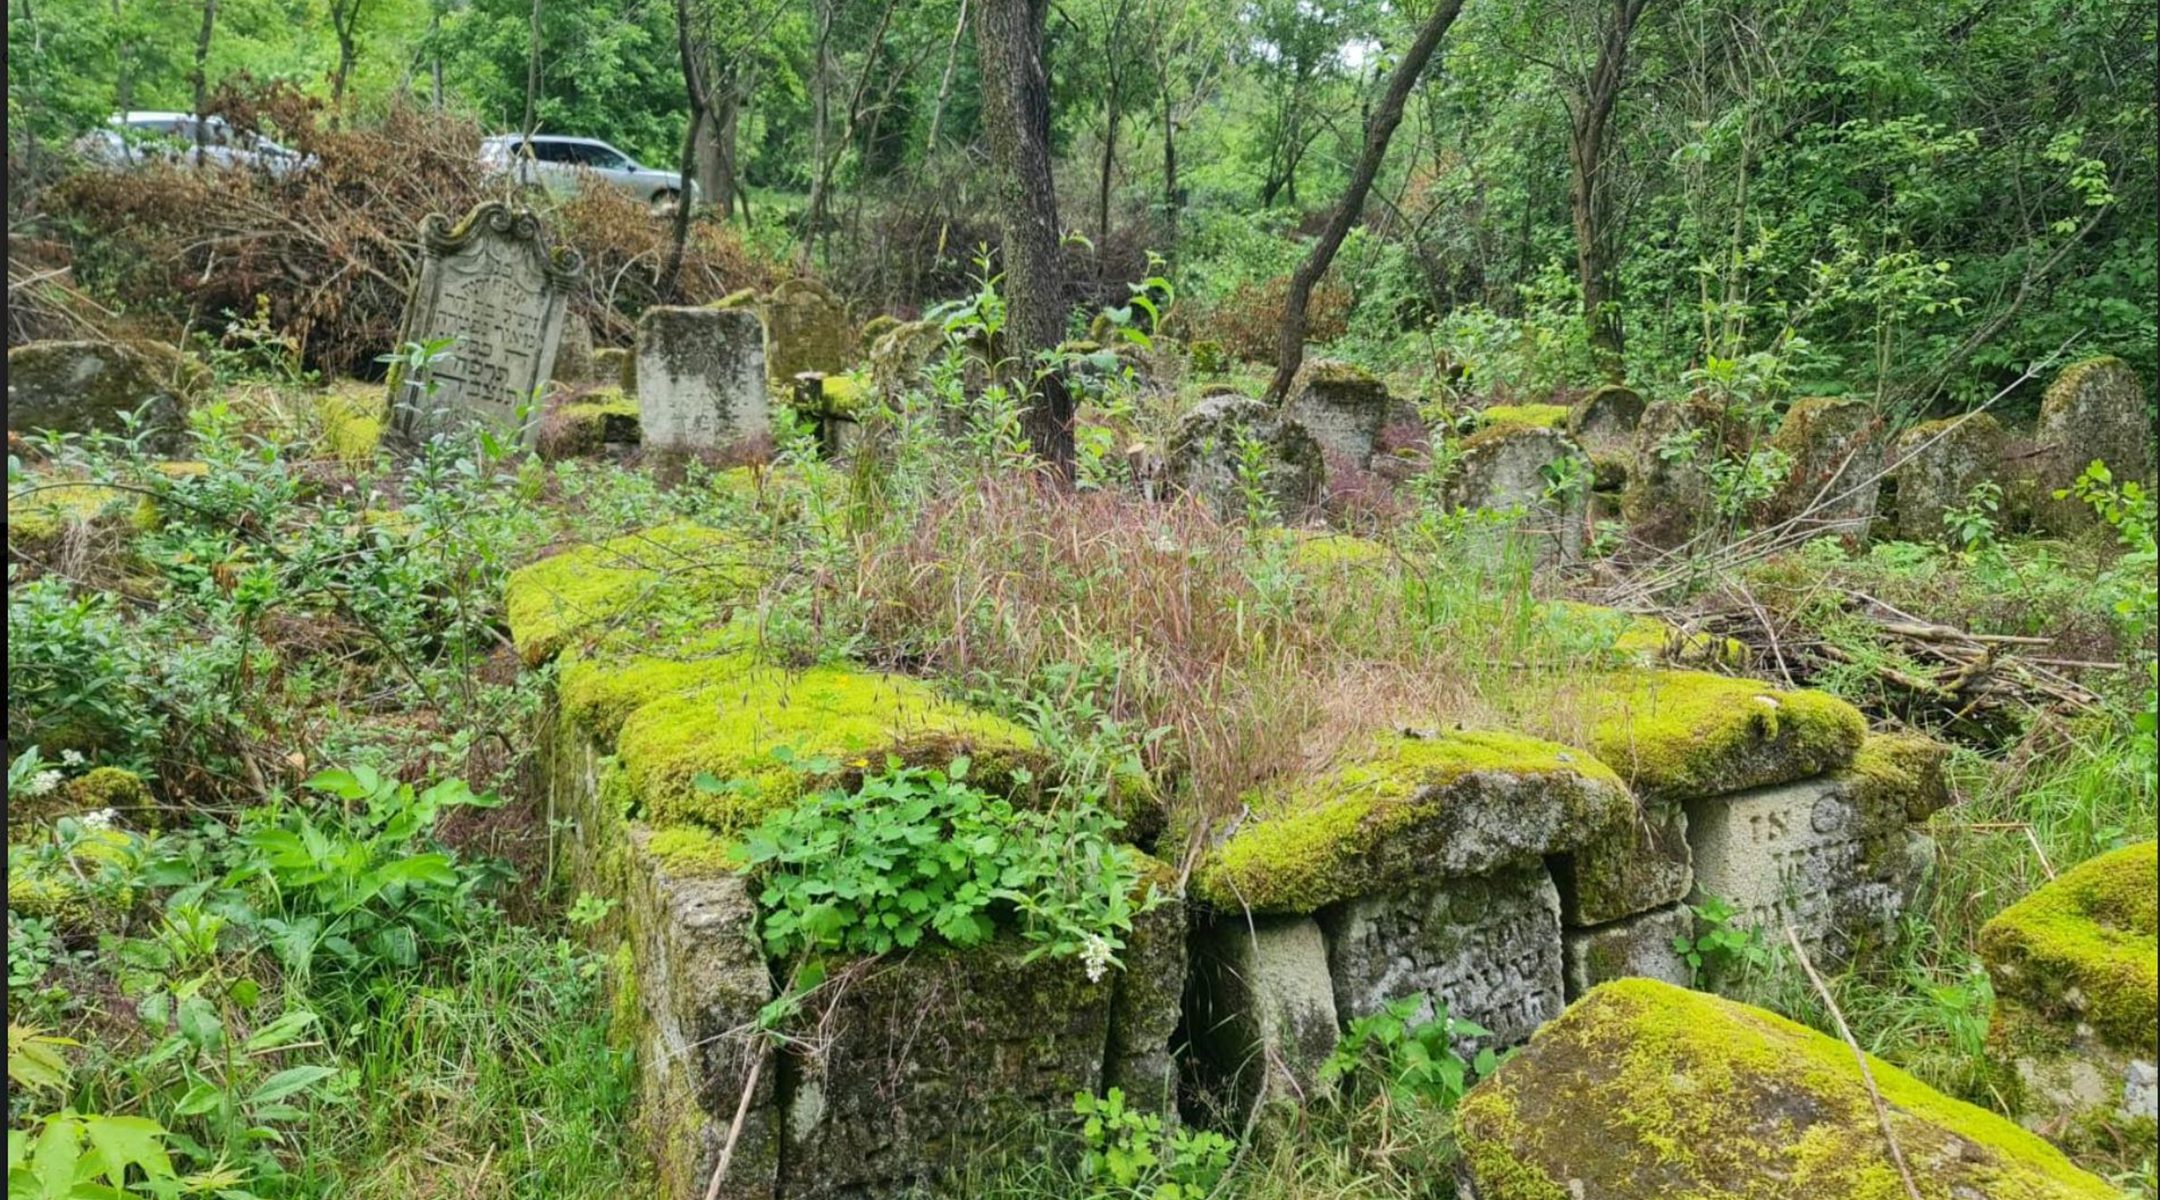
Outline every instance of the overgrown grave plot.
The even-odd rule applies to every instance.
[[[1147,902],[1163,879],[1139,852],[1115,846],[1101,815],[1028,815],[1046,795],[1051,763],[1026,729],[948,699],[919,681],[833,660],[790,667],[761,639],[753,606],[773,549],[743,534],[679,525],[572,550],[519,571],[507,591],[514,635],[529,662],[555,658],[561,686],[546,732],[542,787],[571,831],[567,866],[596,893],[619,900],[619,1020],[641,1056],[641,1128],[666,1194],[701,1195],[727,1158],[722,1195],[893,1193],[998,1140],[1020,1120],[1066,1109],[1073,1094],[1115,1087],[1162,1107],[1181,973],[1179,910]],[[1009,856],[1047,836],[1083,858],[1058,865],[1059,881]],[[1074,901],[1107,905],[1100,924],[1075,916]],[[832,871],[844,871],[845,902],[829,901]],[[967,899],[986,888],[1002,893],[994,909]],[[981,878],[975,861],[1004,865]]]

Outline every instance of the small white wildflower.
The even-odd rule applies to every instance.
[[[61,750],[60,762],[65,766],[72,767],[82,765],[85,761],[84,756],[78,751],[71,749]]]
[[[1112,962],[1112,951],[1106,940],[1095,934],[1087,934],[1080,956],[1090,983],[1100,981]]]
[[[117,815],[116,810],[111,807],[82,814],[78,818],[83,828],[91,830],[100,830],[110,828],[114,825]]]
[[[62,780],[62,772],[57,769],[46,769],[38,772],[27,780],[23,787],[24,794],[33,797],[42,796],[48,794],[58,787]]]

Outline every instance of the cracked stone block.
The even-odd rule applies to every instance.
[[[1692,984],[1692,974],[1686,961],[1674,947],[1674,939],[1694,935],[1694,916],[1684,905],[1674,904],[1591,928],[1565,930],[1563,944],[1566,997],[1572,1002],[1600,983],[1631,977],[1651,978],[1683,987]]]

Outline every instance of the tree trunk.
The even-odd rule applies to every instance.
[[[693,131],[695,170],[693,177],[697,191],[708,203],[717,202],[732,207],[732,194],[723,188],[724,163],[720,129],[712,111],[708,107],[697,114]]]
[[[694,178],[699,126],[706,121],[706,93],[699,71],[701,49],[693,39],[689,0],[675,0],[679,56],[689,112],[684,139],[679,157],[679,169],[685,178]],[[669,253],[655,282],[656,295],[665,303],[677,299],[682,264],[685,256],[692,204],[685,197],[679,197],[675,207]]]
[[[1062,341],[1068,310],[1049,143],[1049,94],[1042,45],[1048,0],[975,0],[975,29],[982,80],[982,116],[991,151],[1003,233],[1003,288],[1007,301],[1007,353],[1029,402],[1021,422],[1033,448],[1066,480],[1074,470],[1073,400],[1061,374],[1036,371],[1037,355]]]
[[[1611,239],[1608,193],[1603,170],[1611,119],[1624,79],[1628,49],[1633,30],[1648,0],[1613,0],[1609,21],[1603,26],[1597,57],[1583,96],[1572,114],[1569,143],[1571,222],[1578,252],[1578,275],[1587,339],[1601,371],[1616,382],[1624,377],[1624,332],[1612,284]]]
[[[1103,260],[1102,255],[1107,247],[1110,229],[1110,204],[1115,158],[1117,133],[1120,115],[1117,88],[1113,86],[1107,101],[1105,134],[1100,166],[1097,202],[1097,261],[1099,274]]]
[[[127,38],[122,0],[113,0],[111,7],[115,30],[119,33],[115,48],[117,72],[116,89],[117,112],[124,113],[132,111],[134,91],[134,56],[133,43]]]
[[[357,25],[363,0],[330,0],[330,14],[339,55],[332,76],[332,108],[334,112],[341,107],[351,71],[357,56]]]
[[[1391,75],[1383,100],[1367,121],[1364,146],[1349,185],[1318,242],[1291,277],[1278,344],[1278,369],[1265,395],[1272,403],[1281,403],[1302,363],[1310,294],[1360,215],[1410,94],[1449,26],[1461,10],[1463,0],[1440,0]]]
[[[195,47],[193,72],[191,77],[195,123],[196,165],[202,166],[206,133],[204,113],[207,103],[207,59],[212,40],[218,0],[204,0],[202,22]]]
[[[1177,173],[1177,159],[1175,139],[1175,112],[1165,85],[1163,128],[1163,142],[1164,190],[1166,226],[1166,256],[1175,262],[1179,234],[1180,200]]]

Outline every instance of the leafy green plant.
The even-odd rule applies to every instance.
[[[1710,896],[1700,905],[1688,906],[1697,921],[1693,935],[1675,935],[1671,947],[1687,964],[1697,986],[1712,985],[1729,981],[1742,972],[1765,968],[1773,962],[1773,956],[1760,931],[1752,927],[1737,927],[1732,923],[1740,911],[1723,898]]]
[[[1946,508],[1943,514],[1945,536],[1953,548],[1967,553],[1983,553],[1997,546],[1998,518],[2003,493],[1999,483],[1983,480],[1968,491],[1961,505]]]
[[[931,935],[959,948],[980,945],[994,938],[1002,916],[1013,921],[1034,946],[1026,956],[1080,956],[1093,979],[1113,965],[1135,914],[1160,898],[1136,899],[1140,879],[1134,853],[1111,840],[1119,823],[1092,806],[1078,803],[1053,814],[1025,811],[966,782],[969,761],[962,758],[946,770],[906,767],[892,761],[852,791],[826,790],[767,818],[742,841],[746,868],[759,884],[760,934],[770,956],[783,959],[832,953],[873,955],[914,947]]]
[[[1352,1092],[1368,1086],[1395,1105],[1432,1104],[1444,1110],[1452,1108],[1473,1083],[1496,1069],[1500,1059],[1490,1047],[1475,1048],[1466,1058],[1460,1047],[1491,1035],[1489,1031],[1470,1021],[1454,1017],[1440,998],[1414,994],[1388,1002],[1380,1012],[1352,1020],[1320,1071],[1323,1081],[1349,1080]],[[1421,1020],[1419,1014],[1430,1004],[1431,1014]]]
[[[1165,1139],[1161,1116],[1128,1108],[1121,1088],[1111,1087],[1101,1099],[1088,1092],[1075,1092],[1072,1113],[1081,1119],[1082,1155],[1079,1172],[1088,1198],[1131,1197],[1135,1200],[1201,1200],[1211,1194],[1227,1171],[1235,1144],[1221,1133],[1179,1126]]]
[[[115,1200],[149,1194],[161,1197],[213,1193],[225,1200],[252,1200],[249,1193],[237,1189],[246,1177],[223,1166],[183,1178],[178,1175],[170,1158],[173,1135],[154,1119],[135,1115],[87,1114],[66,1107],[51,1113],[26,1112],[8,1133],[8,1196],[52,1200]],[[9,1082],[32,1097],[66,1092],[72,1072],[63,1051],[80,1043],[9,1022]]]

